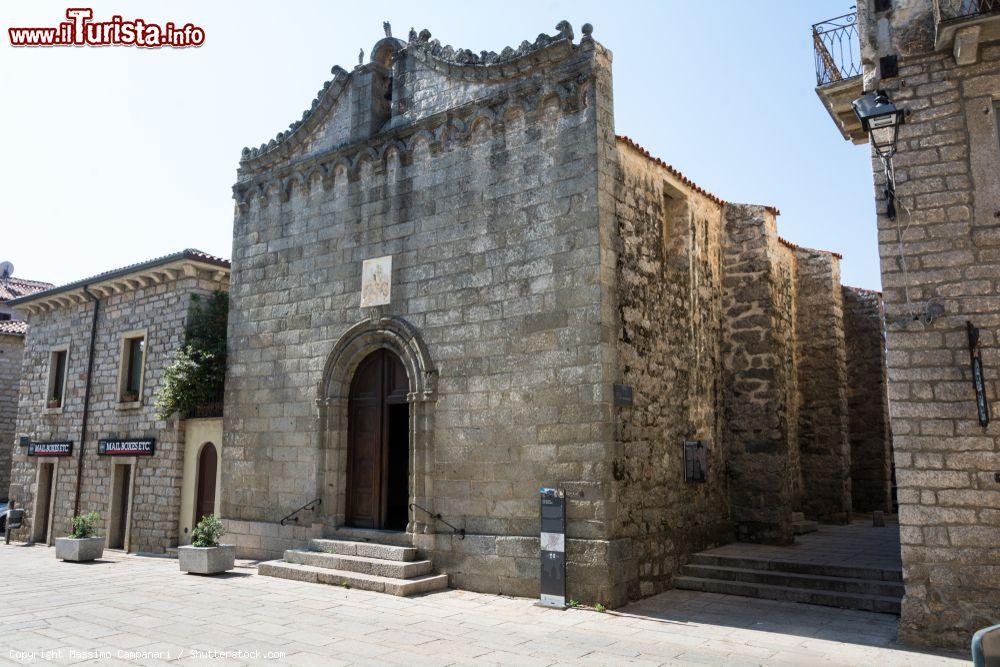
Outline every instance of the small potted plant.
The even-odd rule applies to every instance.
[[[50,396],[47,402],[47,408],[51,409],[55,409],[61,407],[61,400],[56,396]]]
[[[192,543],[188,546],[182,546],[178,548],[179,570],[190,573],[207,575],[222,573],[233,569],[235,564],[235,545],[220,545],[219,540],[226,531],[217,515],[207,515],[201,519],[192,531]]]
[[[86,514],[73,517],[71,521],[72,531],[68,537],[55,538],[56,557],[64,561],[79,562],[89,562],[101,557],[103,553],[105,538],[95,536],[96,527],[100,520],[100,515],[93,511]]]

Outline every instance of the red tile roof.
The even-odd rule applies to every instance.
[[[27,330],[27,323],[24,321],[0,321],[0,335],[11,335],[24,336]]]
[[[681,172],[659,158],[652,155],[642,146],[627,136],[623,135],[616,135],[617,140],[629,146],[653,162],[663,167],[670,173],[678,178],[687,186],[691,188],[695,191],[705,196],[715,203],[722,205],[728,204],[728,202],[705,190],[689,179]],[[773,206],[766,205],[764,208],[776,215],[780,215],[780,210]]]
[[[50,283],[19,278],[20,277],[11,276],[6,279],[0,279],[0,301],[7,301],[18,297],[52,288],[54,286]]]
[[[111,270],[77,281],[56,287],[50,286],[46,290],[26,295],[13,301],[11,305],[18,305],[25,302],[45,297],[102,281],[127,275],[136,271],[149,269],[172,262],[182,260],[195,260],[227,269],[230,269],[230,261],[195,249],[188,248],[181,251],[142,262]]]

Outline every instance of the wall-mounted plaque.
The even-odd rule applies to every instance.
[[[361,308],[390,304],[391,294],[392,261],[392,255],[364,260],[362,268],[362,279]]]
[[[27,455],[38,457],[63,456],[70,456],[72,453],[73,441],[56,441],[54,442],[29,442]]]
[[[27,447],[30,443],[30,437],[28,436],[19,436],[18,441],[18,445]]]
[[[155,452],[155,439],[102,439],[98,441],[98,454],[106,456],[152,456]]]
[[[633,388],[629,385],[619,384],[615,383],[613,388],[614,390],[614,405],[625,407],[633,405]]]
[[[685,482],[705,482],[707,479],[707,451],[703,441],[684,441],[683,446],[684,478]]]

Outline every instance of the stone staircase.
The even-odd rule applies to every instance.
[[[312,539],[307,549],[292,549],[285,551],[283,560],[263,562],[257,567],[260,575],[317,583],[335,585],[402,596],[409,596],[448,588],[447,574],[434,574],[432,562],[428,560],[417,560],[417,550],[410,546],[369,541],[360,531],[353,531],[352,539]]]
[[[899,615],[903,588],[901,570],[843,566],[812,562],[804,562],[700,553],[693,555],[690,563],[684,566],[674,585],[680,589],[811,604]]]
[[[799,512],[793,512],[791,518],[793,531],[795,535],[800,535],[817,531],[818,529],[818,524],[816,521],[806,520],[803,513]]]

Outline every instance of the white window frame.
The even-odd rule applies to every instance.
[[[69,343],[49,348],[48,355],[48,369],[46,385],[46,389],[43,406],[46,413],[51,414],[57,414],[62,413],[66,402],[66,387],[69,374],[70,348]],[[55,379],[54,375],[55,369],[55,358],[58,353],[65,353],[65,364],[60,395],[61,397],[60,406],[53,408],[48,407],[49,399],[55,387]]]
[[[127,408],[138,407],[142,405],[145,382],[146,359],[149,351],[149,337],[146,329],[138,329],[125,332],[122,336],[120,345],[118,378],[116,395],[118,408]],[[129,341],[142,337],[144,342],[140,373],[138,399],[134,401],[124,401],[124,395],[126,387],[128,368],[128,355]]]

